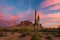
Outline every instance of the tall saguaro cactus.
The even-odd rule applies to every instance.
[[[38,31],[39,23],[39,16],[37,16],[37,11],[35,9],[35,21],[34,30],[34,34],[31,39],[32,40],[41,40],[42,37],[40,32]]]
[[[38,31],[39,23],[39,14],[37,17],[37,11],[35,9],[35,22],[34,31]]]
[[[36,31],[37,20],[36,19],[37,14],[36,13],[36,9],[35,12],[35,20],[34,31]]]
[[[38,30],[39,24],[39,20],[40,22],[39,17],[39,16],[38,14],[37,21],[37,33],[39,29]]]
[[[36,9],[35,11],[35,26],[36,24],[36,15],[37,17]]]

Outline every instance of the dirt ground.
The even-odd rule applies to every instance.
[[[9,31],[7,34],[7,36],[1,37],[0,36],[0,40],[30,40],[31,38],[31,36],[19,37],[21,35],[18,33],[11,34]],[[53,39],[54,40],[60,40],[60,37],[55,37],[51,35]],[[46,36],[44,34],[42,40],[46,40],[44,37]]]

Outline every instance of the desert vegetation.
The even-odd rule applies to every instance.
[[[18,36],[19,38],[24,37],[28,35],[31,36],[31,39],[30,40],[41,40],[44,37],[46,40],[54,40],[53,37],[60,37],[60,28],[43,28],[43,29],[40,29],[38,31],[37,30],[32,30],[32,29],[30,29],[29,27],[25,27],[23,29],[9,29],[9,28],[6,28],[6,29],[0,29],[0,37],[4,37],[4,36],[7,36],[7,34],[8,32],[11,32],[11,34],[17,33],[16,32],[22,35],[21,35]],[[54,36],[52,37],[52,36]],[[44,36],[45,36],[45,37]]]

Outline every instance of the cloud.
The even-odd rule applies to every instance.
[[[14,15],[10,14],[1,14],[0,12],[0,24],[3,24],[1,25],[0,26],[1,26],[5,23],[6,26],[11,26],[16,25],[16,21],[22,18],[23,15],[21,14]]]
[[[57,28],[58,26],[57,27],[58,23],[60,26],[60,19],[59,18],[55,19],[45,20],[43,24],[46,26],[50,26],[50,28]],[[51,27],[51,25],[52,25],[52,26]]]
[[[57,5],[50,7],[49,10],[59,10],[60,9],[60,5]]]
[[[0,11],[3,10],[3,9],[0,5]]]
[[[17,19],[22,18],[24,17],[24,14],[20,13],[18,14],[17,14],[16,18],[19,18]]]
[[[15,8],[11,6],[10,6],[5,9],[7,10],[13,10]]]
[[[42,8],[44,8],[52,5],[59,4],[60,4],[60,0],[56,1],[58,0],[46,0],[43,2],[42,3],[40,6]]]
[[[38,12],[37,10],[37,17],[39,14],[40,19],[46,18],[46,15],[43,14],[43,11],[39,10]]]
[[[42,3],[42,5],[41,3],[39,7],[42,9],[43,14],[42,12],[42,17],[41,17],[42,19],[42,23],[44,24],[48,24],[46,25],[50,24],[54,24],[55,21],[57,25],[58,23],[59,25],[60,19],[60,15],[59,17],[60,13],[60,12],[54,10],[60,10],[60,0],[44,0]],[[44,14],[45,11],[47,14]],[[53,11],[55,12],[57,13],[53,13]],[[41,16],[41,14],[39,15]],[[47,9],[44,9],[45,8]],[[48,11],[48,12],[47,13],[47,11]],[[39,11],[39,13],[40,13],[40,12]]]
[[[6,16],[4,14],[0,14],[0,27],[7,27],[8,25],[12,26],[11,23],[12,25],[11,21],[7,20],[4,16]]]
[[[46,20],[43,22],[46,24],[56,22],[60,22],[60,19],[56,18],[58,19],[54,19]]]
[[[0,20],[6,20],[4,17],[4,16],[5,15],[0,13]]]
[[[9,19],[14,20],[18,19],[16,17],[16,16],[10,14],[8,15],[7,15]]]
[[[0,17],[2,17],[4,15],[0,13]]]
[[[53,25],[54,24],[59,24],[60,20],[60,15],[59,17],[60,13],[59,11],[58,13],[54,13],[46,15],[45,17],[46,18],[44,19],[49,18],[48,20],[43,20],[43,24],[47,26],[49,24]]]
[[[46,15],[47,18],[60,18],[60,12],[56,13],[54,13]]]

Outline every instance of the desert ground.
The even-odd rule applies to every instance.
[[[30,40],[31,38],[32,37],[28,35],[24,37],[18,37],[22,35],[16,32],[13,34],[10,33],[12,32],[8,32],[6,36],[4,36],[0,37],[0,40]],[[60,37],[52,36],[54,35],[49,34],[52,38],[52,40],[60,40]],[[44,38],[48,35],[44,34],[41,36],[43,36],[41,40],[48,40]]]

